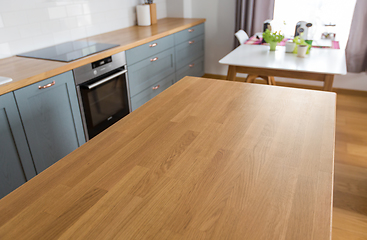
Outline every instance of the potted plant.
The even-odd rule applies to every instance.
[[[277,43],[281,42],[284,38],[284,36],[279,33],[278,35],[277,30],[275,33],[271,33],[269,29],[266,29],[265,33],[264,31],[263,34],[263,38],[265,41],[265,42],[269,43],[270,47],[270,51],[275,51],[276,49]]]
[[[297,53],[298,51],[298,46],[302,45],[306,45],[307,46],[307,50],[306,54],[309,54],[310,50],[312,46],[312,42],[311,40],[311,44],[306,41],[308,40],[305,40],[299,36],[298,36],[293,39],[293,42],[296,43],[296,46],[293,53]]]

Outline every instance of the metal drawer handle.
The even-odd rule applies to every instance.
[[[40,86],[37,88],[41,89],[45,89],[50,87],[54,85],[55,85],[55,81],[52,82],[43,86]]]
[[[159,85],[152,87],[153,90],[155,90],[159,88],[161,86]]]
[[[190,64],[189,67],[191,68],[195,66],[194,62],[193,64]]]
[[[196,29],[189,29],[188,32],[190,32],[190,33],[194,31]]]
[[[189,44],[192,44],[196,41],[189,41]]]
[[[152,59],[149,60],[152,62],[159,60],[158,59],[158,57],[156,57]]]
[[[158,45],[157,43],[152,43],[154,44],[150,44],[149,47],[154,47]]]

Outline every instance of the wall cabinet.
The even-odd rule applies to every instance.
[[[39,173],[77,148],[85,142],[85,138],[76,93],[74,81],[72,73],[70,71],[26,87],[25,87],[14,92],[25,131],[37,173]]]
[[[199,77],[204,75],[204,34],[205,36],[204,23],[190,28],[186,29],[174,34],[134,48],[126,51],[126,55],[129,78],[129,86],[132,109],[133,111],[185,76],[195,76]]]
[[[26,138],[14,97],[12,92],[0,96],[0,199],[36,175],[36,172],[34,167]]]

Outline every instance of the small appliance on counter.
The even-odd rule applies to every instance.
[[[308,33],[309,35],[309,28],[312,27],[312,23],[308,23],[304,21],[299,21],[296,25],[295,31],[295,35],[293,36],[301,36],[299,37],[305,40],[308,40],[309,38]]]
[[[270,32],[272,32],[272,20],[269,19],[269,20],[264,21],[263,26],[263,32],[267,31],[265,30],[268,29],[269,29]],[[266,43],[264,39],[263,38],[262,43]]]

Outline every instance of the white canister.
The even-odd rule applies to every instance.
[[[286,53],[293,53],[294,49],[295,49],[296,43],[292,41],[287,41],[285,45],[286,51]]]
[[[298,52],[297,56],[300,57],[304,58],[306,56],[307,48],[308,50],[308,45],[299,45],[298,48]]]
[[[142,5],[137,5],[137,15],[138,25],[141,26],[150,26],[151,24],[150,10],[150,6],[149,4],[146,4]]]

